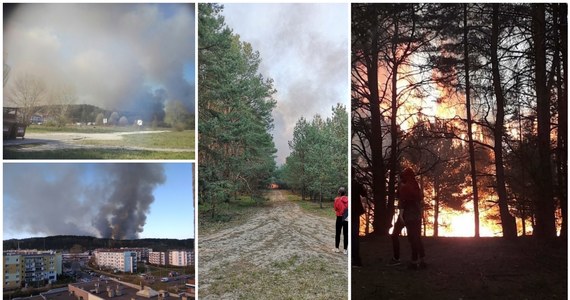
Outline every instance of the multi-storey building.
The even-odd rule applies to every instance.
[[[168,260],[170,265],[175,266],[185,266],[192,265],[194,261],[194,252],[192,251],[180,250],[170,250],[168,253]]]
[[[6,255],[6,253],[3,257],[4,273],[4,288],[18,288],[22,286],[23,280],[22,271],[21,273],[22,265],[22,255],[13,254],[15,255],[10,254]]]
[[[167,252],[150,252],[149,255],[149,263],[155,265],[168,265],[169,263],[169,256]]]
[[[95,252],[103,252],[107,251],[118,252],[126,252],[124,251],[132,252],[136,253],[136,256],[137,262],[148,261],[149,257],[149,253],[153,250],[149,248],[130,248],[124,247],[122,248],[104,248],[96,249]]]
[[[36,252],[37,253],[29,252],[25,252],[28,254],[21,254],[14,252],[7,252],[3,254],[4,272],[4,286],[8,288],[16,287],[20,287],[24,285],[31,285],[44,282],[49,283],[53,283],[57,280],[57,276],[62,274],[62,257],[61,253],[49,252]]]
[[[122,272],[128,272],[132,273],[136,272],[137,268],[137,256],[136,252],[131,251],[115,250],[97,250],[95,253],[95,258],[97,265],[110,268],[116,269]]]

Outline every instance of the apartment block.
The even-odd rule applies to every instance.
[[[168,252],[168,256],[169,264],[173,266],[185,266],[192,265],[194,262],[194,252],[192,251],[180,250],[171,250]]]
[[[132,251],[112,250],[99,250],[95,252],[95,257],[96,263],[100,266],[116,269],[122,272],[128,272],[132,273],[136,272],[137,268],[137,253]]]
[[[169,256],[167,252],[150,252],[149,255],[149,263],[155,265],[168,265],[169,263]]]
[[[15,288],[28,285],[32,286],[36,283],[53,283],[57,281],[57,276],[62,274],[62,257],[61,253],[56,253],[50,252],[26,252],[26,254],[21,254],[17,252],[5,252],[3,256],[4,284],[4,288]]]

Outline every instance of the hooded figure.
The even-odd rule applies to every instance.
[[[400,174],[400,184],[399,189],[400,207],[404,210],[403,217],[408,233],[408,237],[412,250],[412,259],[409,268],[412,269],[426,268],[426,263],[424,262],[425,252],[421,238],[421,220],[422,212],[421,205],[423,198],[423,194],[419,187],[418,183],[415,179],[415,174],[412,169],[407,168]]]
[[[421,219],[421,209],[422,193],[416,180],[414,171],[410,168],[406,168],[400,175],[400,183],[398,192],[400,201],[400,208],[404,210],[403,217],[404,221],[407,223],[411,221],[416,221]]]

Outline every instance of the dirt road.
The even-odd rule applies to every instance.
[[[135,135],[159,133],[164,133],[168,131],[158,131],[138,131],[120,132],[98,133],[59,132],[39,133],[27,133],[24,139],[3,140],[3,147],[18,146],[27,146],[25,150],[29,152],[38,151],[46,151],[68,149],[112,149],[135,150],[186,152],[193,152],[195,149],[177,149],[150,147],[146,147],[106,145],[104,141],[113,141],[122,140],[125,135]],[[99,141],[101,144],[93,145],[83,143],[86,141]]]
[[[282,191],[270,191],[270,207],[260,208],[259,212],[245,224],[208,235],[199,235],[199,298],[204,299],[284,299],[347,299],[347,273],[348,263],[347,255],[332,252],[334,244],[334,220],[307,213],[296,204],[287,200]]]

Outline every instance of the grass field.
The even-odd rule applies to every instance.
[[[319,202],[313,202],[309,200],[301,200],[301,196],[288,192],[287,196],[289,200],[297,204],[303,209],[308,212],[312,214],[318,215],[320,216],[334,219],[336,216],[334,209],[334,201],[323,201],[322,206],[324,208],[320,208]]]
[[[212,204],[208,202],[199,204],[199,228],[200,234],[206,234],[215,232],[238,225],[245,223],[260,207],[270,205],[266,202],[258,202],[246,196],[241,196],[236,199],[232,199],[226,203],[222,201],[216,204],[214,217],[212,217]]]
[[[178,132],[173,131],[161,133],[154,133],[131,135],[124,135],[122,140],[111,140],[103,141],[91,140],[83,141],[82,144],[94,145],[117,146],[143,147],[156,148],[179,149],[194,149],[195,141],[195,132],[187,130],[186,131]]]
[[[182,160],[195,159],[195,131],[191,130],[154,133],[115,135],[115,139],[95,139],[97,135],[90,136],[89,134],[97,134],[106,133],[112,135],[121,132],[141,132],[130,127],[66,127],[62,128],[39,126],[30,126],[28,133],[35,133],[32,139],[26,139],[28,143],[20,145],[9,145],[3,147],[5,159],[163,159]],[[65,134],[71,133],[84,134],[85,138],[67,139],[51,141],[42,140],[42,134],[50,134],[58,133]]]
[[[57,150],[35,151],[19,151],[11,147],[9,148],[4,148],[4,159],[171,159],[175,160],[184,159],[194,159],[194,152],[175,152],[159,151],[137,150],[109,149],[67,149]]]

